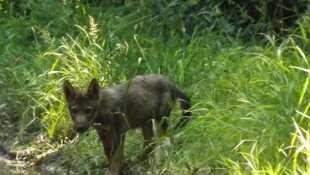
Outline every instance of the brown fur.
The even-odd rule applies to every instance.
[[[84,133],[91,125],[95,128],[103,144],[104,150],[109,162],[111,171],[113,175],[121,174],[123,155],[123,148],[125,132],[130,129],[141,128],[143,132],[144,140],[144,150],[140,156],[141,159],[145,158],[152,150],[151,146],[153,134],[152,123],[152,119],[159,124],[160,135],[166,132],[168,125],[164,116],[169,116],[171,111],[171,103],[179,99],[182,108],[184,109],[183,116],[178,126],[184,126],[190,115],[189,110],[191,106],[189,97],[178,87],[162,75],[146,75],[144,76],[138,76],[129,81],[111,88],[101,88],[97,80],[93,78],[86,92],[77,91],[68,80],[64,82],[63,89],[70,113],[72,119],[74,124],[74,128],[77,132]]]

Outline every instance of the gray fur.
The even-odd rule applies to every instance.
[[[165,77],[161,75],[147,75],[143,76],[138,76],[122,84],[120,84],[112,88],[106,88],[101,90],[99,107],[103,113],[123,113],[125,117],[126,123],[130,125],[121,127],[133,129],[142,126],[151,119],[155,119],[160,122],[161,118],[165,116],[169,116],[171,109],[171,105],[176,99],[180,99],[181,107],[185,110],[189,110],[190,106],[190,100],[188,96],[178,87],[170,81]]]

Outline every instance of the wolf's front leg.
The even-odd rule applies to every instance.
[[[112,150],[111,150],[109,159],[110,167],[112,174],[113,175],[120,175],[125,173],[122,171],[123,159],[123,157],[124,137],[125,139],[124,134],[121,134],[115,133],[113,134],[112,135]]]
[[[107,132],[103,129],[100,127],[96,127],[97,134],[99,135],[101,141],[103,146],[104,152],[110,164],[110,155],[112,148],[113,144],[112,143],[113,141],[112,140],[111,133]]]
[[[121,170],[122,169],[123,157],[123,150],[124,138],[123,134],[117,134],[109,132],[108,132],[100,127],[96,127],[97,132],[102,142],[104,150],[104,152],[108,160],[110,169],[112,173],[112,175],[118,175],[123,174]]]

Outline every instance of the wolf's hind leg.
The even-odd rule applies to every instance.
[[[147,158],[147,157],[152,151],[154,147],[153,134],[152,121],[150,121],[146,123],[142,128],[143,138],[144,138],[143,145],[143,150],[141,154],[140,154],[138,158],[139,160],[143,160]]]

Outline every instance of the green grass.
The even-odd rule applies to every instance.
[[[307,17],[303,18],[298,27],[288,37],[278,38],[268,35],[262,35],[263,40],[246,42],[242,39],[214,31],[200,36],[195,36],[186,44],[182,35],[172,30],[168,39],[161,34],[163,26],[146,6],[138,6],[133,1],[122,7],[104,5],[99,7],[86,5],[78,1],[79,5],[74,14],[69,3],[44,1],[38,3],[28,1],[33,7],[31,15],[14,18],[8,14],[2,18],[9,19],[1,22],[0,35],[7,40],[0,41],[0,47],[6,51],[0,53],[0,82],[2,89],[0,96],[0,113],[3,133],[0,138],[4,145],[8,145],[14,150],[20,150],[31,147],[35,150],[29,158],[31,162],[48,163],[65,170],[85,174],[103,174],[108,172],[101,144],[93,130],[83,135],[76,135],[72,128],[61,90],[63,80],[68,79],[81,88],[85,88],[92,77],[98,77],[102,86],[109,86],[128,79],[138,74],[155,73],[164,74],[186,90],[192,98],[193,104],[192,110],[193,116],[188,126],[179,130],[169,129],[168,136],[159,139],[162,155],[153,154],[147,162],[134,162],[142,145],[141,131],[130,131],[126,137],[125,150],[126,160],[135,174],[210,174],[302,174],[309,173],[309,92],[308,33],[310,29]],[[169,119],[171,127],[181,112],[177,108]],[[43,10],[51,11],[57,9],[55,13],[43,17],[39,15]]]

